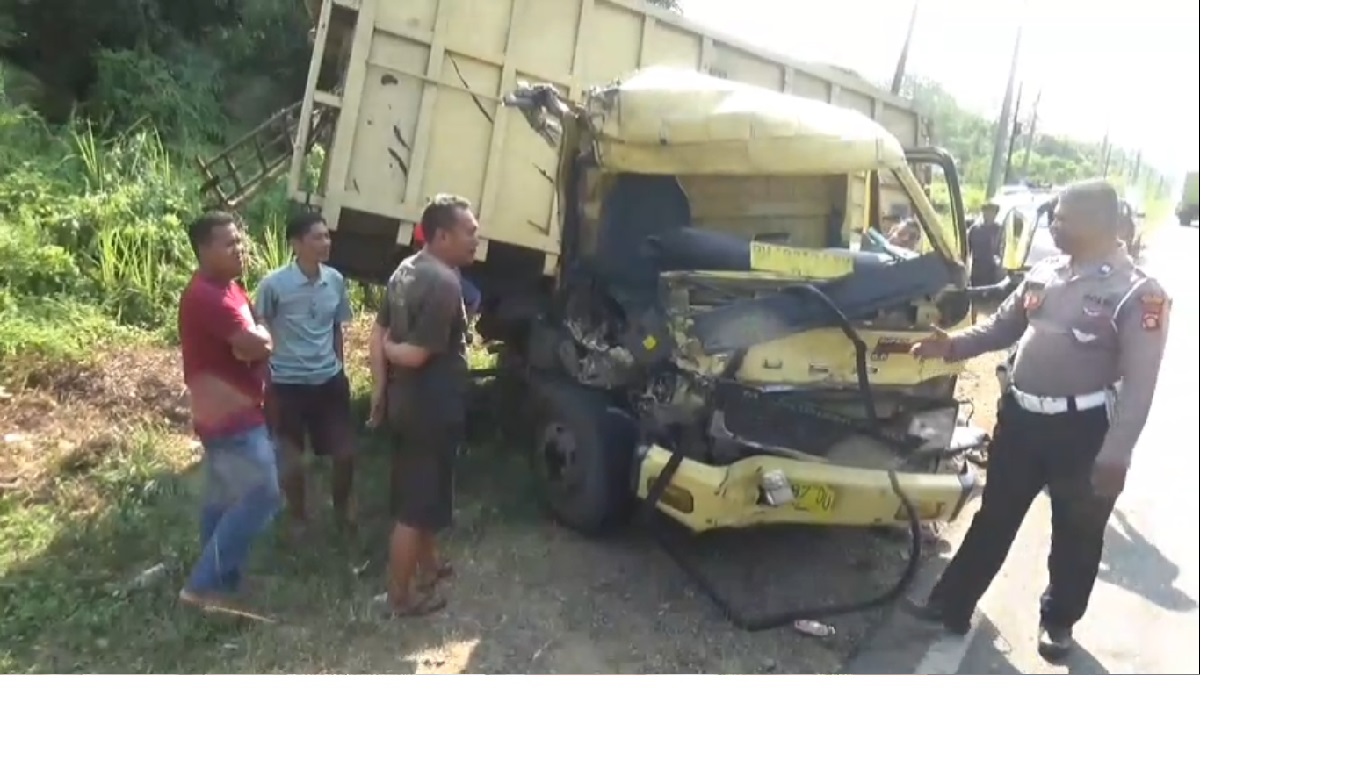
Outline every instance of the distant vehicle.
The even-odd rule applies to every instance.
[[[1180,203],[1177,209],[1177,216],[1181,226],[1189,226],[1200,219],[1199,184],[1199,171],[1194,171],[1187,173],[1184,181]]]
[[[1139,259],[1144,246],[1143,239],[1146,215],[1140,202],[1130,200],[1120,200],[1122,223],[1121,239],[1125,242],[1128,253],[1135,260]]]

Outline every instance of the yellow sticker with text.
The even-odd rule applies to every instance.
[[[751,242],[750,247],[750,264],[752,269],[814,279],[843,277],[853,271],[853,259],[847,256],[820,250],[798,248],[761,242]]]

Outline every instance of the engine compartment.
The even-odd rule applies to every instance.
[[[911,357],[910,346],[943,312],[937,302],[956,276],[943,260],[931,255],[906,258],[842,249],[781,249],[799,265],[787,273],[772,271],[773,258],[754,270],[756,257],[774,255],[740,236],[679,226],[648,238],[627,270],[617,260],[609,273],[585,265],[566,276],[557,332],[542,341],[542,356],[584,386],[612,392],[638,419],[646,440],[671,444],[693,459],[721,465],[752,455],[776,455],[864,468],[935,472],[957,425],[953,367]],[[808,276],[813,258],[828,273],[846,272],[841,276],[820,280]],[[860,342],[865,360],[863,377],[851,332]],[[866,386],[877,418],[868,420]]]

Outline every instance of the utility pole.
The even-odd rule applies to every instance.
[[[917,1],[912,7],[910,18],[907,29],[899,55],[892,81],[891,88],[892,93],[897,96],[903,96],[903,89],[907,67],[909,51],[917,21],[919,4]]]
[[[1037,129],[1039,104],[1041,99],[1042,92],[1040,89],[1036,94],[1031,110],[1030,120],[1027,139],[1025,146],[1025,154],[1021,169],[1021,176],[1027,179],[1033,151]]]
[[[1016,97],[1011,120],[1010,131],[1004,163],[1003,183],[1010,183],[1011,175],[1013,154],[1015,150],[1017,141],[1021,132],[1020,111],[1024,88],[1021,84],[1016,91]]]
[[[998,121],[987,187],[987,200],[991,199],[998,188],[1009,134],[1008,122],[1010,118],[1022,39],[1024,19],[1021,18],[1017,29],[1005,93],[1003,97],[1000,115]]]
[[[1101,178],[1107,178],[1110,160],[1110,137],[1108,128],[1103,139],[1100,151],[1102,167],[1100,174]]]

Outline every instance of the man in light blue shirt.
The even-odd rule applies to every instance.
[[[271,272],[259,283],[255,300],[256,312],[273,336],[274,350],[270,359],[272,427],[279,445],[282,483],[288,512],[299,523],[307,520],[302,454],[306,443],[314,455],[331,457],[333,510],[343,524],[352,525],[356,522],[352,498],[356,436],[351,419],[350,386],[343,367],[343,325],[353,319],[346,284],[340,272],[326,265],[330,252],[330,233],[324,219],[316,212],[305,212],[290,218],[285,231],[295,258],[290,263]]]

